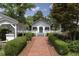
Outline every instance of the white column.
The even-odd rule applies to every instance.
[[[43,33],[45,33],[45,27],[43,25]]]
[[[37,31],[39,34],[39,25],[38,27],[38,31]]]
[[[15,35],[15,39],[17,36],[17,25],[15,24],[16,25],[11,24],[11,25],[14,29],[15,33],[14,32]]]
[[[17,25],[15,25],[15,39],[17,36]]]
[[[39,31],[39,26],[37,26],[36,37],[38,35]]]
[[[51,31],[51,27],[49,25],[49,33]]]
[[[46,34],[45,27],[43,25],[43,31],[45,37]]]

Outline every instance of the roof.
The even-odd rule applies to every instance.
[[[6,20],[11,22],[15,24],[18,24],[18,21],[10,17],[0,13],[0,22]]]
[[[14,24],[17,24],[17,29],[20,30],[26,30],[26,26],[25,28],[24,24],[20,23],[16,20],[12,18],[1,13],[0,14],[0,22],[4,21],[8,21]]]
[[[33,25],[38,22],[41,21],[43,21],[50,25],[51,25],[47,20],[46,18],[41,18],[37,20],[32,23],[32,25]]]

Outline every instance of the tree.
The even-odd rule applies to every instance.
[[[33,17],[34,21],[39,20],[39,19],[44,17],[42,11],[37,11]]]
[[[25,17],[24,16],[27,10],[28,9],[30,9],[36,6],[34,4],[22,3],[3,3],[5,4],[0,4],[0,8],[4,8],[5,9],[4,14],[5,14],[11,17],[16,19],[21,23],[25,23]]]
[[[28,29],[32,29],[31,28],[33,21],[33,17],[32,16],[28,16],[26,19],[26,25]]]
[[[51,11],[51,15],[56,21],[56,23],[59,23],[62,27],[63,29],[71,31],[73,29],[74,31],[76,27],[77,29],[76,25],[78,25],[74,23],[75,20],[78,24],[78,19],[77,18],[79,17],[77,17],[79,13],[78,11],[79,9],[79,4],[72,4],[74,3],[70,4],[66,4],[60,3],[58,4],[53,4]],[[74,16],[75,15],[77,16]],[[75,18],[75,19],[74,20],[74,18]]]
[[[75,31],[73,35],[70,37],[74,39],[76,38],[76,32],[78,29],[79,15],[79,4],[72,4],[74,3],[70,4],[66,4],[61,3],[57,4],[53,4],[51,11],[51,13],[50,13],[52,17],[53,18],[57,21],[55,22],[61,25],[63,30],[66,31],[72,32]]]

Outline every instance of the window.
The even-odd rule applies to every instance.
[[[48,31],[49,29],[49,27],[45,27],[45,30]]]
[[[33,27],[33,30],[36,31],[37,29],[37,27]]]

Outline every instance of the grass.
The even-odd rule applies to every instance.
[[[79,56],[79,53],[74,53],[76,52],[72,53],[74,52],[70,52],[65,56]]]
[[[0,56],[5,56],[4,50],[2,49],[0,49]]]

